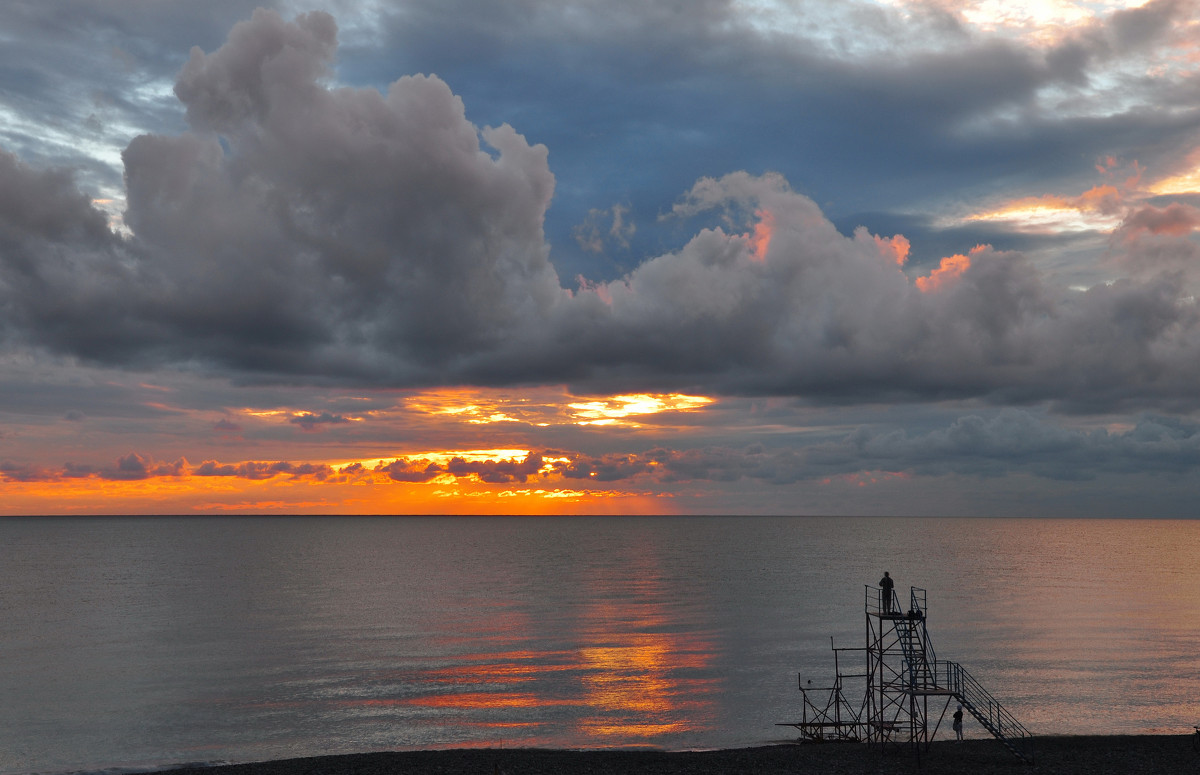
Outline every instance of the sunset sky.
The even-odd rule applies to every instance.
[[[7,0],[0,12],[0,513],[657,513],[1195,517],[1200,463],[1200,4],[1186,0],[1075,2],[1071,0],[604,0],[278,0]]]

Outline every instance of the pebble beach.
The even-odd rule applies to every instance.
[[[1163,775],[1200,772],[1200,753],[1193,748],[1190,735],[1141,735],[1133,736],[1070,736],[1037,738],[1034,766],[1024,763],[993,740],[936,741],[918,759],[906,750],[883,751],[862,743],[793,744],[722,750],[671,752],[640,750],[457,749],[369,753],[172,770],[170,775],[448,775],[467,772],[485,775],[620,775],[628,772],[649,775],[724,775],[732,773],[795,775],[840,775],[917,773],[932,775],[1050,773],[1061,775]]]

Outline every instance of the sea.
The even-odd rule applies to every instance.
[[[905,601],[911,585],[925,590],[928,633],[939,658],[959,662],[1035,735],[1188,733],[1200,720],[1200,521],[1014,519],[721,517],[104,517],[0,518],[0,773],[128,772],[187,763],[221,763],[414,748],[506,747],[702,749],[753,746],[795,738],[804,686],[814,698],[835,679],[834,650],[864,647],[868,593],[887,570]],[[865,655],[849,649],[837,653],[842,673],[863,672]],[[968,717],[967,736],[986,736]]]

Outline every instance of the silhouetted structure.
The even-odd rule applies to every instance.
[[[912,587],[908,609],[903,611],[893,591],[869,586],[865,588],[866,641],[864,648],[834,648],[836,678],[832,687],[816,689],[800,685],[803,701],[801,721],[784,724],[798,729],[805,740],[863,740],[883,748],[908,748],[918,757],[927,750],[946,716],[950,703],[955,700],[1010,751],[1032,765],[1032,734],[958,663],[937,659],[927,630],[925,589]],[[841,652],[858,651],[866,652],[866,673],[841,673]],[[856,705],[846,697],[846,681],[863,680],[864,688],[862,702]],[[830,692],[823,705],[812,700],[810,692]]]

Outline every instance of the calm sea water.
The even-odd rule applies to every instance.
[[[1184,732],[1200,720],[1200,521],[721,518],[41,518],[0,520],[0,623],[0,773],[52,772],[202,761],[239,761],[413,747],[506,746],[695,748],[753,745],[789,737],[776,723],[799,718],[798,678],[826,686],[834,671],[829,645],[862,646],[864,588],[889,570],[900,588],[927,588],[930,633],[939,656],[961,662],[1036,734]]]

